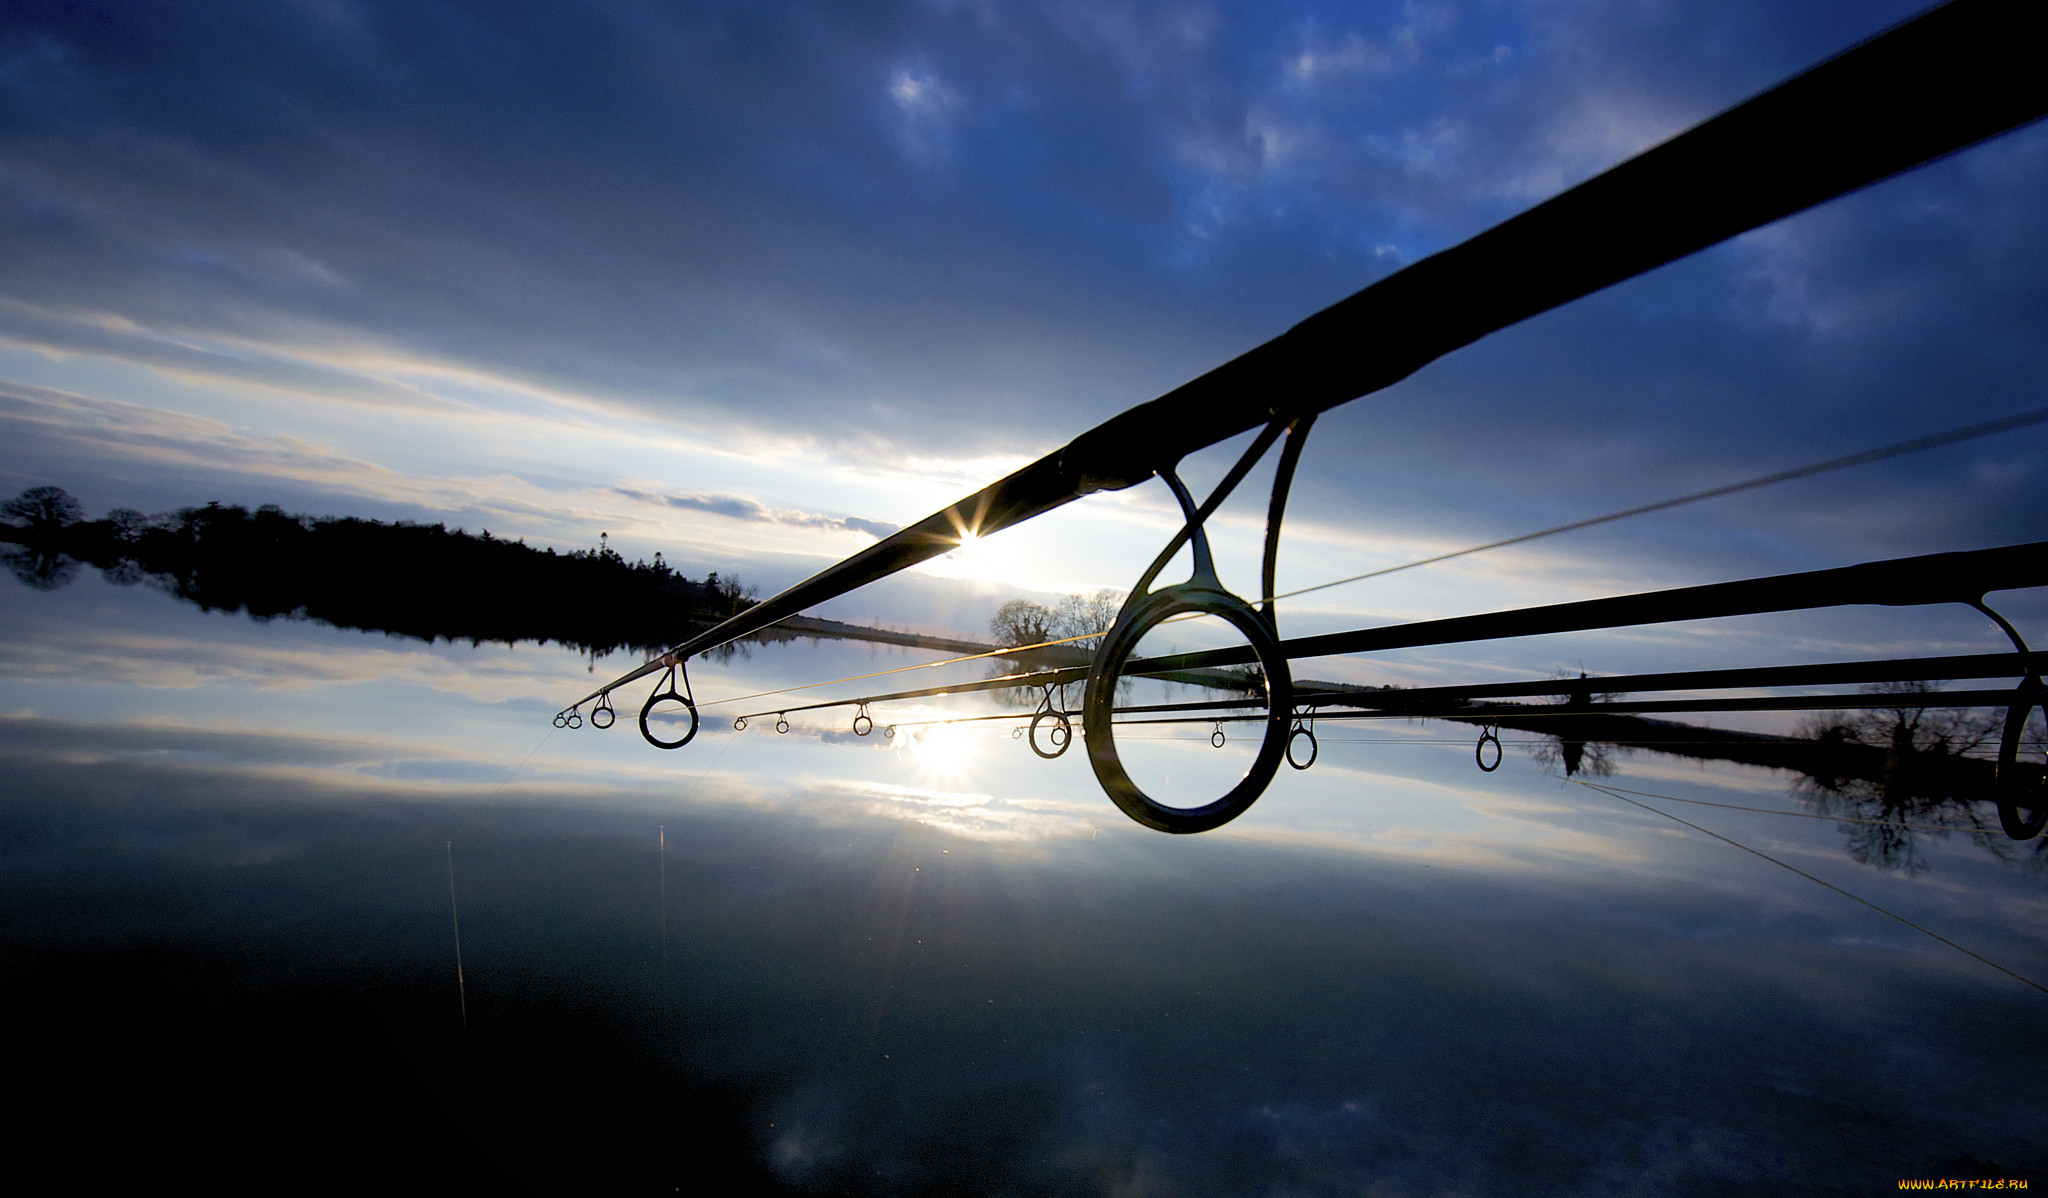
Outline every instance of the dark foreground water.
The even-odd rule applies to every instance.
[[[1042,769],[998,728],[924,760],[825,728],[790,735],[709,731],[697,756],[657,755],[623,734],[552,739],[503,787],[584,663],[546,650],[433,649],[313,628],[152,611],[149,596],[81,586],[61,608],[26,591],[8,595],[7,700],[0,722],[0,973],[10,1018],[16,1154],[62,1162],[79,1184],[194,1182],[227,1191],[378,1187],[667,1193],[709,1184],[794,1193],[1186,1194],[1895,1193],[1900,1177],[2048,1178],[2042,994],[1788,872],[1546,776],[1524,756],[1486,777],[1428,728],[1405,744],[1331,740],[1327,760],[1218,835],[1174,839],[1136,829],[1093,793],[1073,756]],[[1854,864],[1834,823],[1685,811],[2038,979],[2048,971],[2040,875],[1964,839],[1929,841],[1918,876]],[[1616,783],[1790,810],[1782,778],[1642,760]],[[723,692],[846,667],[849,648],[793,647],[732,664]],[[459,1007],[447,871],[452,840],[468,1012]]]

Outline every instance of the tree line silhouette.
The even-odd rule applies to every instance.
[[[753,604],[755,592],[734,576],[684,577],[655,554],[653,561],[626,561],[602,533],[599,547],[566,553],[434,524],[291,514],[272,504],[250,510],[216,502],[152,516],[130,509],[114,509],[98,520],[86,520],[80,503],[60,488],[42,485],[0,504],[0,558],[25,585],[47,590],[64,586],[87,564],[116,584],[153,586],[210,611],[243,612],[261,621],[284,616],[435,641],[551,641],[599,655],[622,648],[657,652]]]

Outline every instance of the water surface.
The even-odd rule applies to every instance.
[[[59,593],[1,587],[0,960],[22,1042],[18,1087],[41,1096],[24,1141],[95,1146],[92,1169],[137,1177],[199,1172],[236,1187],[265,1184],[282,1158],[310,1179],[666,1190],[733,1168],[759,1188],[805,1193],[1318,1194],[1876,1192],[1904,1177],[2045,1177],[2042,993],[1808,879],[1555,776],[1514,745],[1499,773],[1480,774],[1463,726],[1364,724],[1330,730],[1314,770],[1284,776],[1248,815],[1209,836],[1166,837],[1132,825],[1100,795],[1079,752],[1041,762],[999,722],[922,726],[917,719],[1002,711],[991,698],[954,697],[895,713],[897,737],[854,737],[841,711],[731,732],[728,716],[796,698],[712,708],[696,744],[660,754],[627,730],[551,732],[553,708],[619,666],[550,647],[441,645],[197,611],[89,576]],[[1921,840],[1919,873],[1858,864],[1845,824],[1665,803],[1661,806],[1858,895],[2036,981],[2048,974],[2048,898],[2035,855],[1958,835]],[[894,667],[937,656],[842,642],[766,645],[692,672],[707,700]],[[1797,812],[1784,775],[1638,756],[1620,758],[1612,784],[1682,798]],[[452,854],[463,958],[458,994],[448,868]]]

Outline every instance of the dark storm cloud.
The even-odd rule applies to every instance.
[[[90,9],[15,4],[0,24],[0,263],[8,280],[0,337],[364,401],[407,402],[405,388],[327,362],[333,346],[374,346],[729,427],[893,451],[1036,453],[1259,342],[1373,279],[1466,236],[1910,14],[1913,4],[1648,6],[889,4],[803,9],[703,5],[675,11],[621,2],[579,5],[333,4]],[[1488,538],[2038,404],[2048,251],[2043,135],[2029,130],[1509,331],[1324,424],[1306,466],[1300,514]],[[2040,454],[2005,443],[1717,509],[1630,553],[1751,562],[1962,546],[2039,535]]]

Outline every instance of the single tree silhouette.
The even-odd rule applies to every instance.
[[[81,522],[84,517],[83,506],[67,492],[57,486],[37,486],[25,490],[13,499],[0,503],[0,516],[32,538],[52,538],[68,526]]]

